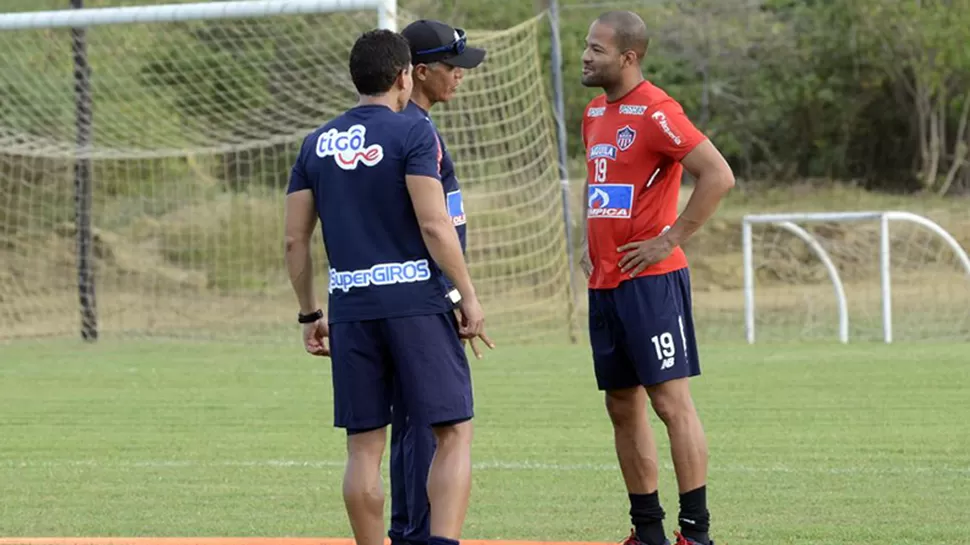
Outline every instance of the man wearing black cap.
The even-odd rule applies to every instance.
[[[391,526],[388,534],[393,545],[426,545],[430,537],[429,508],[426,486],[430,464],[436,448],[435,437],[430,427],[411,425],[403,403],[395,403],[393,413],[390,459],[391,499]],[[486,53],[483,49],[467,46],[464,31],[435,20],[418,20],[407,26],[401,33],[409,42],[413,68],[413,88],[410,101],[401,114],[406,116],[425,120],[434,127],[428,113],[435,104],[450,101],[461,82],[465,69],[475,68],[484,60]],[[439,143],[439,170],[449,214],[457,231],[463,252],[466,247],[466,223],[462,196],[451,157],[440,135],[435,128]],[[476,357],[482,357],[472,338],[468,340]],[[484,333],[481,337],[489,348],[494,346]]]

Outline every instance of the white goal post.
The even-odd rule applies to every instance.
[[[175,22],[197,20],[236,19],[282,15],[294,15],[350,11],[376,10],[378,14],[378,27],[397,31],[397,0],[240,0],[224,2],[204,2],[189,4],[176,4],[107,8],[87,8],[79,10],[61,10],[0,14],[0,30],[22,30],[34,28],[77,28],[118,24]]]
[[[890,223],[895,222],[905,222],[925,228],[937,236],[955,255],[962,269],[970,282],[970,257],[955,238],[941,226],[928,218],[913,213],[898,211],[864,211],[858,212],[803,213],[757,214],[744,216],[742,223],[742,239],[746,337],[748,343],[755,343],[755,277],[753,231],[753,225],[767,224],[788,232],[804,242],[825,268],[834,291],[838,316],[838,335],[840,342],[847,343],[849,339],[849,305],[845,287],[838,268],[829,253],[814,235],[798,224],[828,222],[838,223],[879,221],[879,264],[882,338],[885,343],[892,343],[893,337]]]

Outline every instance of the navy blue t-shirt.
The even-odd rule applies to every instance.
[[[466,249],[466,219],[462,196],[452,159],[442,138],[425,110],[413,102],[409,102],[406,108],[402,111],[403,115],[417,119],[426,120],[433,127],[441,149],[440,165],[440,176],[445,194],[448,209],[459,238],[463,253]]]
[[[431,257],[422,237],[405,181],[405,175],[420,175],[439,179],[440,146],[432,126],[425,120],[402,115],[382,105],[362,105],[351,109],[308,135],[292,170],[288,193],[308,189],[313,192],[330,267],[328,316],[332,323],[450,312],[452,306],[446,297],[446,279]]]

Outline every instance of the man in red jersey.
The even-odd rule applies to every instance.
[[[659,88],[644,79],[640,66],[648,45],[645,23],[634,13],[614,10],[600,16],[590,25],[583,57],[583,86],[602,88],[605,92],[588,103],[583,120],[583,136],[587,159],[587,246],[584,266],[589,279],[589,332],[598,389],[606,391],[606,406],[613,425],[616,451],[630,499],[630,517],[635,528],[626,545],[668,545],[663,526],[664,512],[658,500],[658,454],[645,407],[647,398],[667,428],[680,496],[678,545],[710,545],[709,520],[706,497],[707,443],[689,390],[688,379],[700,373],[692,316],[688,262],[680,246],[708,220],[734,182],[732,171],[716,147],[689,121],[680,105]],[[695,190],[682,214],[677,214],[679,188],[684,167],[696,178]]]

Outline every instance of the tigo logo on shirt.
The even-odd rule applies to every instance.
[[[630,184],[599,184],[589,186],[587,217],[591,219],[601,218],[614,219],[630,219],[633,201],[634,186]]]
[[[383,158],[383,148],[378,144],[366,145],[365,139],[366,129],[362,124],[352,125],[347,131],[339,131],[332,128],[320,135],[317,142],[316,153],[321,158],[332,156],[339,167],[345,170],[355,170],[360,162],[367,166],[376,166]]]

